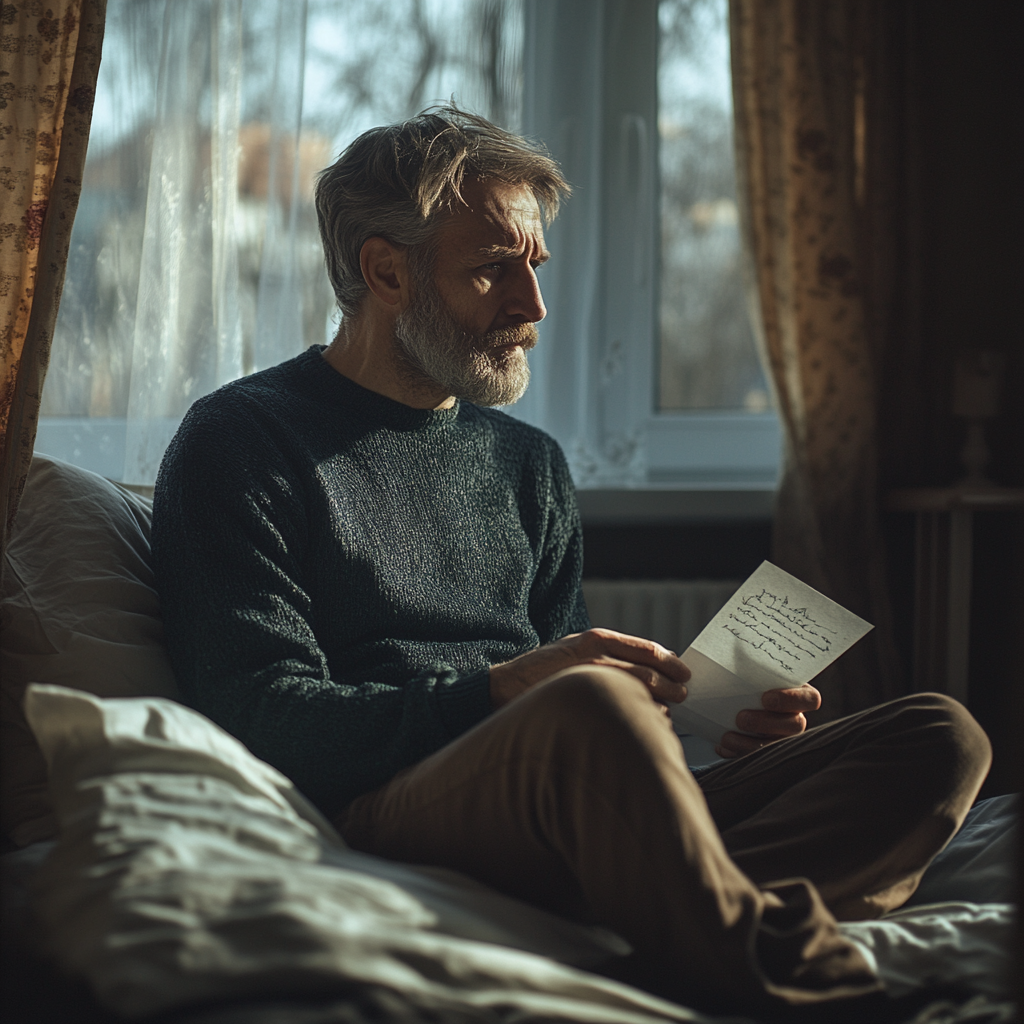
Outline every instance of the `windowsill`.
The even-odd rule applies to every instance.
[[[112,480],[121,480],[124,474],[126,442],[126,422],[125,417],[41,416],[38,422],[34,451],[72,464]]]

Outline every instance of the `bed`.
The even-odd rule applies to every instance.
[[[453,872],[391,863],[348,850],[329,824],[286,778],[202,716],[177,702],[148,561],[149,501],[88,472],[37,455],[6,556],[2,610],[3,827],[11,842],[3,857],[5,1020],[79,1022],[137,1020],[199,1024],[320,1024],[371,1021],[725,1021],[658,998],[604,976],[629,947],[611,932],[576,925],[495,892]],[[1008,989],[1013,931],[1014,798],[1000,797],[975,806],[959,835],[934,862],[910,905],[880,921],[841,925],[875,963],[893,994],[913,993],[940,979],[958,991],[910,1016],[921,1023],[1015,1020]]]

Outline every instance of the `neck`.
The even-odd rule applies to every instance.
[[[394,317],[374,316],[369,310],[363,310],[354,318],[344,318],[334,339],[323,355],[332,368],[364,388],[416,409],[446,409],[454,406],[455,398],[408,363],[396,344],[394,336]]]

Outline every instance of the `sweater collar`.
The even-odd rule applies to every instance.
[[[366,421],[396,430],[419,431],[440,429],[452,423],[458,418],[461,402],[457,399],[452,407],[447,409],[417,409],[365,388],[333,368],[323,357],[326,346],[314,345],[296,359],[302,370],[311,377],[314,385],[329,403],[344,407]]]

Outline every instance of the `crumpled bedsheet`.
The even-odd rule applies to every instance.
[[[86,979],[102,1004],[130,1020],[220,999],[326,995],[350,983],[382,986],[439,1015],[480,1011],[482,1019],[598,1022],[721,1021],[583,970],[629,951],[622,940],[608,932],[574,924],[494,892],[456,873],[395,864],[349,851],[328,823],[283,777],[206,719],[172,701],[157,698],[107,699],[57,687],[33,686],[26,697],[26,714],[48,761],[61,838],[32,877],[34,907],[50,953],[64,971]],[[904,991],[927,978],[964,982],[979,994],[973,1016],[964,1007],[928,1021],[1013,1019],[1005,994],[1013,917],[1008,904],[915,908],[884,920],[842,926],[874,958],[882,977]]]
[[[1014,907],[1009,904],[981,904],[947,902],[896,911],[877,921],[842,923],[841,930],[847,937],[857,942],[894,996],[901,996],[927,981],[957,984],[997,999],[1006,997],[1013,961],[1011,954],[1014,938]]]

